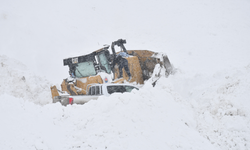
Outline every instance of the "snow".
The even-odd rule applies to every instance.
[[[22,1],[13,0],[0,2],[0,113],[1,122],[0,135],[0,149],[50,150],[55,149],[67,150],[72,149],[118,149],[125,150],[144,149],[148,150],[157,149],[185,150],[190,149],[246,150],[250,148],[250,78],[250,15],[250,2],[246,0],[239,1],[229,0],[216,1],[212,0],[200,1],[196,0],[160,1],[143,0],[129,1],[105,1],[95,0],[90,2],[77,0],[73,1],[62,1],[56,0],[35,2],[30,0]],[[59,88],[62,80],[68,77],[68,67],[63,66],[62,59],[87,54],[102,47],[102,46],[120,38],[127,39],[126,49],[147,49],[167,54],[170,61],[176,69],[175,74],[168,77],[159,79],[155,87],[148,82],[138,91],[134,90],[132,93],[114,94],[109,97],[101,97],[95,101],[91,101],[83,105],[70,105],[66,107],[62,106],[58,103],[52,104],[50,86],[56,84]]]
[[[48,103],[51,102],[50,97],[51,99],[50,89],[51,83],[47,80],[46,79],[36,75],[28,70],[25,65],[18,61],[14,59],[10,59],[6,56],[2,56],[0,55],[1,70],[0,71],[0,88],[1,94],[6,94],[11,95],[15,97],[22,98],[28,101],[31,101],[37,104],[41,104],[43,105]]]

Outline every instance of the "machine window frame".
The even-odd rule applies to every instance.
[[[98,58],[98,60],[100,67],[104,67],[105,68],[105,72],[109,74],[111,73],[111,66],[110,65],[109,58],[108,58],[106,53],[104,52],[106,51],[101,51],[103,52],[100,52],[97,54]],[[102,60],[106,59],[105,60],[105,61]]]

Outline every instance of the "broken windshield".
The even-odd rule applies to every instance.
[[[95,64],[91,61],[86,61],[88,62],[82,62],[77,64],[75,72],[76,77],[80,78],[83,77],[92,76],[96,75],[96,71],[94,65]]]

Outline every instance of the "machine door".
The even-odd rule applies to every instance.
[[[107,55],[105,55],[105,51],[102,51],[102,52],[98,54],[100,66],[101,66],[101,69],[104,69],[109,75],[111,72],[111,67],[108,60]]]

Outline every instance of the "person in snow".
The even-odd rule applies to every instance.
[[[115,62],[116,63],[119,65],[119,77],[117,78],[123,78],[123,74],[122,69],[124,68],[126,72],[129,77],[128,81],[132,80],[131,79],[131,74],[128,66],[128,62],[126,58],[125,60],[125,57],[129,57],[129,56],[128,54],[124,52],[120,52],[117,56]]]

